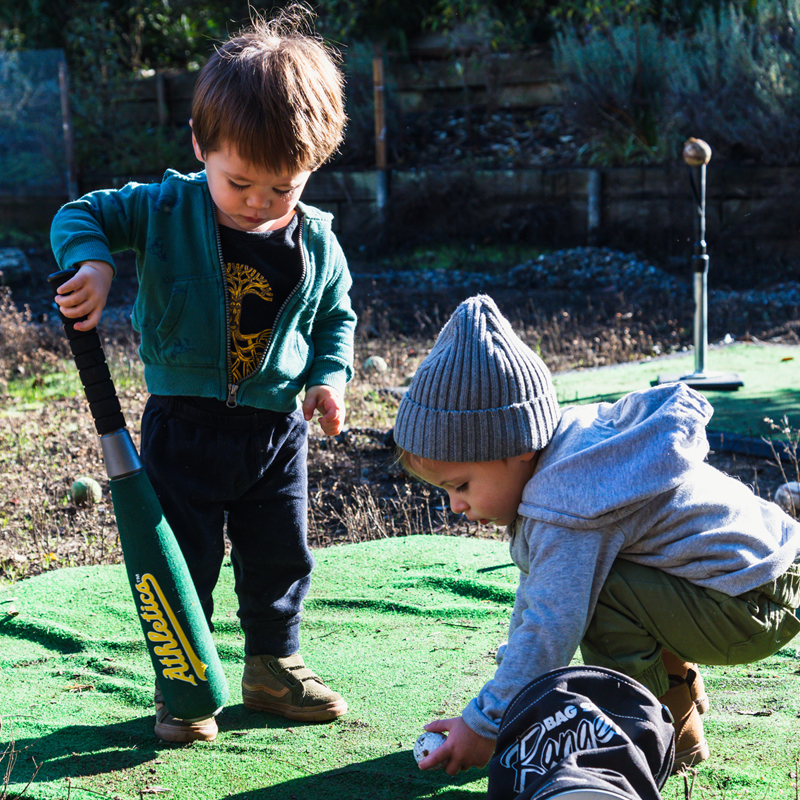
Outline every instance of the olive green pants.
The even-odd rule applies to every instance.
[[[734,598],[699,586],[659,570],[617,558],[601,592],[597,606],[581,645],[581,652],[585,664],[613,669],[636,679],[660,698],[669,688],[668,676],[660,658],[662,646],[685,661],[708,665],[725,665],[755,662],[770,656],[789,642],[800,630],[800,623],[794,611],[800,604],[800,562],[793,564],[786,573],[773,581]]]

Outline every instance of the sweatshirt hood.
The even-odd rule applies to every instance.
[[[525,488],[519,512],[527,517],[574,528],[588,528],[620,519],[632,513],[653,497],[682,484],[689,472],[704,461],[709,449],[704,428],[713,414],[713,408],[702,395],[682,383],[674,383],[632,393],[616,402],[566,407],[551,443],[541,453],[535,473]],[[575,475],[583,476],[578,483]]]

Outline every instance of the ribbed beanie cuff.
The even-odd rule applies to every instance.
[[[433,348],[418,370],[400,404],[394,430],[395,441],[403,449],[417,456],[440,461],[469,462],[503,459],[544,448],[551,438],[560,418],[558,403],[549,370],[541,359],[516,335],[491,298],[485,295],[479,295],[461,303],[440,333]]]

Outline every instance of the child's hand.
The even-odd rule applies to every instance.
[[[307,421],[311,421],[315,410],[320,412],[319,423],[324,433],[330,436],[336,435],[341,432],[345,417],[345,409],[343,401],[337,392],[330,387],[325,385],[308,387],[302,406],[304,416]]]
[[[441,763],[445,763],[445,771],[451,776],[474,767],[482,768],[487,765],[495,749],[496,740],[486,738],[473,731],[464,721],[462,717],[442,720],[436,720],[424,726],[425,730],[433,732],[449,732],[445,743],[420,762],[420,769],[429,769]]]
[[[106,303],[114,273],[113,267],[106,261],[87,261],[82,263],[76,275],[58,287],[55,301],[65,317],[72,319],[87,316],[86,320],[74,324],[75,330],[86,331],[96,328]]]

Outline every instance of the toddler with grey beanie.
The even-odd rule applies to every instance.
[[[448,774],[486,765],[492,756],[502,717],[510,702],[526,685],[549,671],[568,666],[579,651],[584,663],[621,672],[645,686],[671,711],[676,730],[675,769],[710,757],[700,715],[709,707],[698,665],[747,664],[771,656],[800,632],[800,525],[777,505],[757,497],[750,488],[707,464],[706,425],[714,411],[704,397],[681,382],[632,392],[616,402],[560,407],[547,365],[516,335],[491,298],[480,294],[461,303],[447,322],[400,403],[394,430],[400,462],[410,474],[447,492],[452,510],[477,523],[508,527],[511,557],[521,572],[506,644],[498,651],[497,670],[458,718],[429,722],[425,730],[450,733],[445,742],[419,764],[425,770],[444,763]],[[551,735],[559,743],[557,717]]]

